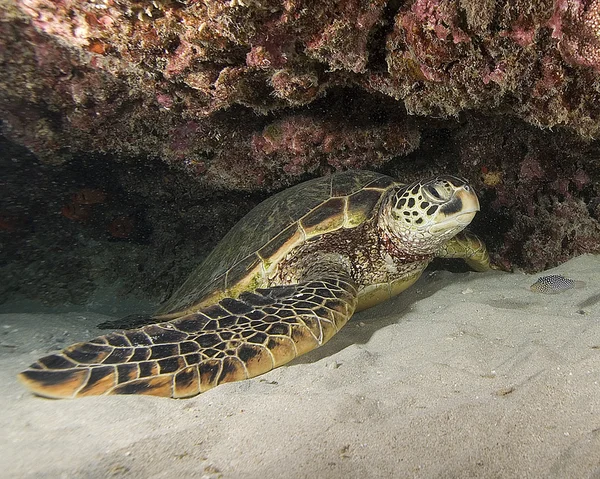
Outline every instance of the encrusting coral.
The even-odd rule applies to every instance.
[[[586,138],[600,135],[597,76],[600,65],[600,0],[491,1],[457,0],[370,1],[350,0],[319,2],[293,0],[214,1],[3,0],[0,29],[5,69],[0,75],[0,110],[10,135],[50,162],[65,160],[75,150],[154,155],[187,169],[183,156],[196,165],[189,172],[211,183],[219,177],[219,166],[210,160],[225,147],[221,139],[246,134],[243,141],[229,142],[231,151],[247,144],[272,121],[298,116],[290,108],[310,105],[338,87],[380,93],[402,103],[396,108],[418,115],[453,116],[470,109],[506,111],[542,127],[567,126]],[[235,120],[224,122],[217,118],[221,112],[228,118],[251,118],[254,128],[243,130]],[[252,164],[248,150],[234,153]],[[380,100],[364,115],[377,114]],[[405,130],[391,123],[387,126],[401,135]],[[353,136],[360,126],[349,124],[348,133]],[[171,138],[181,138],[174,152]],[[230,187],[252,188],[243,182]],[[409,137],[396,142],[413,143]],[[390,123],[403,120],[398,114]]]

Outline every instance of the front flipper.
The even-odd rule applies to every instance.
[[[84,343],[75,344],[57,353],[40,359],[19,375],[19,379],[37,395],[53,398],[69,398],[92,395],[113,394],[143,394],[179,398],[194,396],[220,384],[254,377],[286,363],[298,356],[324,344],[343,327],[355,310],[357,299],[357,288],[344,266],[329,265],[299,284],[261,289],[251,293],[244,293],[237,299],[228,298],[199,312],[170,321],[151,325],[135,330],[111,333]]]
[[[474,270],[480,272],[484,272],[491,269],[489,254],[485,245],[477,236],[467,231],[463,231],[447,242],[437,255],[442,258],[462,258]]]

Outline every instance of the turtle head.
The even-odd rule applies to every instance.
[[[466,227],[472,220],[480,208],[478,198],[472,189],[464,180],[451,176],[439,176],[432,179],[416,182],[393,191],[383,204],[380,216],[380,225],[389,238],[400,251],[406,250],[412,253],[426,254],[433,253],[444,243]]]

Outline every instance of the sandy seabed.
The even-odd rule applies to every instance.
[[[94,313],[34,314],[0,314],[0,478],[93,478],[116,477],[165,478],[392,478],[407,477],[462,478],[600,478],[600,256],[587,255],[575,259],[550,272],[585,281],[587,287],[553,295],[534,294],[528,288],[538,277],[497,272],[455,274],[447,272],[426,273],[416,285],[393,300],[357,315],[325,346],[259,378],[220,386],[193,399],[177,400],[140,396],[98,397],[57,401],[33,397],[16,381],[16,374],[30,363],[54,349],[101,334],[94,325],[113,317]]]

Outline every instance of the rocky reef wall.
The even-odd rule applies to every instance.
[[[580,253],[600,251],[600,0],[340,0],[331,2],[288,0],[154,0],[0,0],[0,119],[4,136],[2,156],[6,201],[0,212],[0,241],[10,245],[16,239],[46,254],[54,248],[63,276],[70,279],[83,269],[94,285],[96,274],[87,262],[71,268],[63,249],[80,258],[93,251],[93,243],[112,258],[134,254],[133,264],[152,264],[154,276],[132,267],[121,276],[151,293],[168,290],[239,216],[267,194],[307,178],[350,168],[376,169],[404,179],[445,171],[467,177],[482,195],[483,209],[474,227],[492,246],[495,261],[506,269],[542,270]],[[26,288],[34,279],[20,273],[32,258],[26,247],[19,256],[9,247],[0,254],[14,281],[0,300]],[[38,262],[40,277],[54,278],[51,268]],[[98,202],[85,205],[73,196],[93,198]],[[183,223],[173,226],[173,207]],[[47,234],[60,222],[60,233]]]

